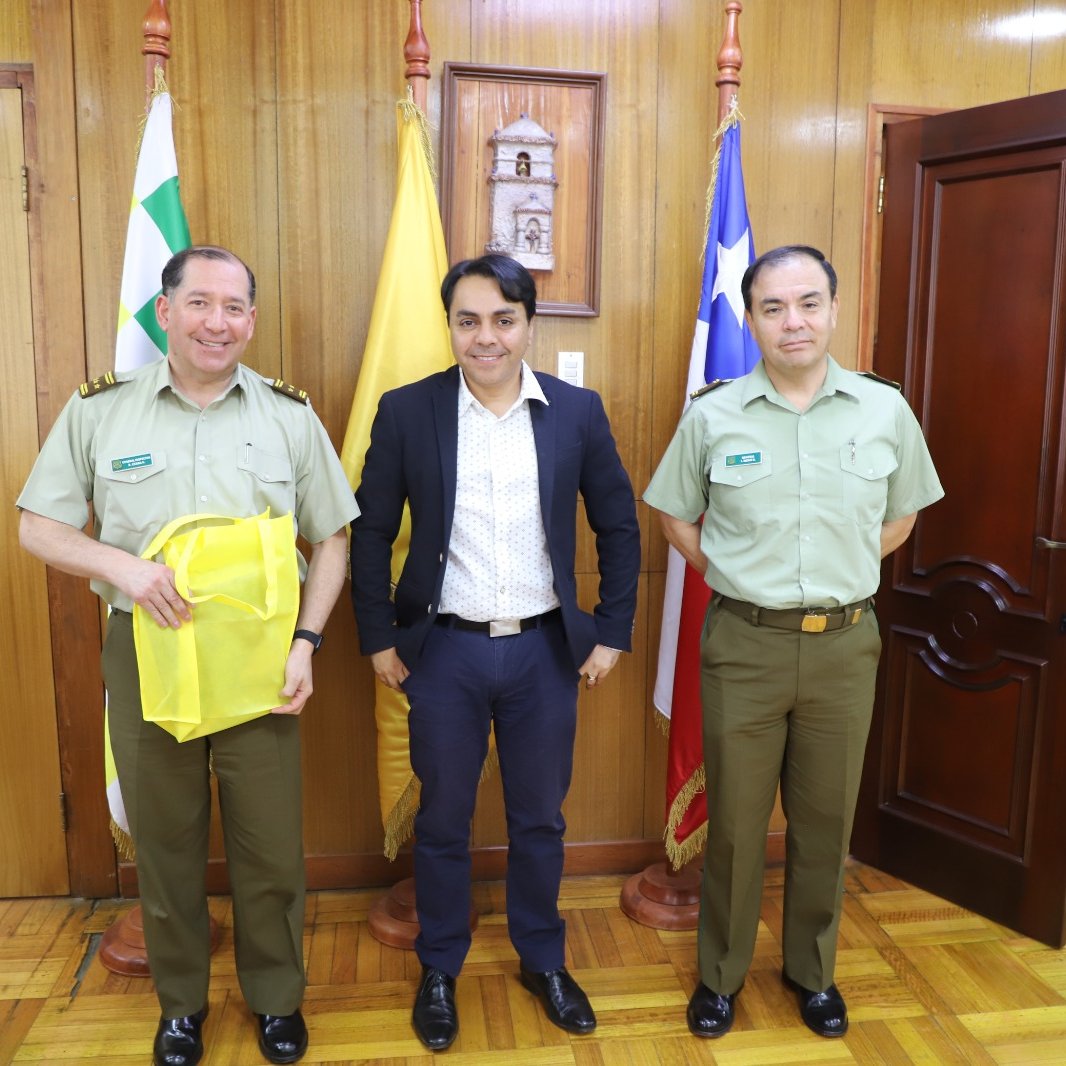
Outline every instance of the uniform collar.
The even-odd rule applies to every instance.
[[[781,398],[767,373],[762,358],[745,377],[741,406],[746,407],[755,400],[761,398],[780,404]],[[840,366],[831,355],[827,355],[827,371],[823,383],[812,399],[812,405],[824,397],[842,393],[851,398],[858,398],[853,382],[854,375]]]

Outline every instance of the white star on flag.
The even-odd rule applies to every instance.
[[[744,307],[741,291],[741,280],[749,264],[749,251],[750,243],[749,230],[745,230],[732,247],[726,248],[719,242],[717,246],[717,272],[712,293],[712,302],[720,295],[724,296],[732,309],[739,328],[743,326]]]

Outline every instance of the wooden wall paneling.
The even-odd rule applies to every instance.
[[[33,56],[31,20],[30,15],[30,0],[6,0],[3,17],[0,21],[0,63],[30,62]]]
[[[62,406],[86,375],[80,197],[74,71],[73,21],[70,0],[46,3],[36,0],[30,5],[36,109],[38,161],[30,176],[34,338],[39,438],[44,438]],[[84,896],[112,896],[116,885],[115,854],[110,834],[103,769],[99,602],[84,580],[47,570],[54,678],[37,678],[39,685],[54,683],[58,719],[61,772],[68,808],[67,852],[71,893]]]
[[[1030,63],[1030,72],[1029,93],[1033,95],[1057,90],[1066,85],[1066,36],[1060,31],[1049,35],[1035,34],[1032,39],[1032,47]],[[1062,18],[1061,14],[1052,12],[1043,17]]]
[[[837,58],[836,52],[841,0],[818,0],[802,5],[769,4],[758,1],[746,4],[739,26],[744,58],[738,102],[746,120],[742,125],[742,153],[747,199],[757,254],[783,244],[798,242],[813,244],[829,254],[832,239],[833,151],[836,133]]]
[[[665,571],[651,571],[647,576],[647,593],[646,602],[647,636],[645,651],[646,662],[644,696],[646,706],[643,775],[643,789],[644,801],[642,835],[646,839],[662,838],[665,828],[666,769],[668,754],[668,737],[662,726],[663,721],[654,708],[653,695],[657,671],[657,662],[665,587]]]
[[[256,274],[258,315],[254,340],[247,354],[248,363],[268,376],[293,376],[282,351],[278,217],[278,150],[277,74],[279,38],[276,32],[277,3],[273,0],[227,4],[221,9],[209,0],[170,4],[173,32],[167,78],[176,102],[174,132],[182,196],[193,242],[219,244],[233,249],[247,261]]]
[[[912,108],[955,109],[1023,96],[1029,92],[1031,41],[995,35],[988,30],[1001,18],[1032,13],[1029,0],[984,0],[979,18],[972,8],[943,0],[902,8],[889,0],[876,0],[867,4],[841,4],[837,50],[839,68],[833,196],[833,238],[830,253],[839,277],[841,301],[834,355],[846,366],[854,366],[859,332],[859,284],[861,272],[863,199],[868,105],[890,105],[904,111]]]
[[[9,505],[0,510],[0,543],[13,548],[0,575],[0,645],[17,669],[10,670],[5,684],[6,722],[0,757],[0,834],[6,859],[0,866],[0,896],[65,894],[69,889],[60,797],[62,790],[52,672],[46,575],[39,563],[17,548],[19,513]],[[4,427],[4,446],[0,460],[0,482],[5,500],[10,501],[21,488],[37,448],[38,436],[34,382],[29,216],[24,207],[24,168],[29,164],[24,144],[23,93],[15,72],[0,70],[0,250],[0,291],[4,292],[5,326],[0,333],[0,375],[7,385],[0,392],[0,422]]]

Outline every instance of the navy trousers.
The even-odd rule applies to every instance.
[[[578,675],[565,640],[563,626],[557,621],[515,635],[500,637],[437,625],[429,632],[419,665],[403,685],[411,707],[409,722],[411,763],[421,783],[421,803],[415,819],[414,869],[420,933],[414,946],[421,962],[457,977],[470,946],[470,831],[481,770],[488,751],[490,725],[494,729],[503,789],[509,842],[506,898],[509,935],[523,965],[539,973],[564,965],[565,926],[557,907],[563,863],[564,819],[560,810],[571,780],[576,718]]]

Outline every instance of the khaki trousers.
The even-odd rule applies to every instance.
[[[727,995],[740,989],[752,959],[759,922],[767,829],[779,782],[787,822],[783,930],[783,969],[794,981],[811,990],[824,991],[833,981],[843,887],[843,865],[848,849],[870,721],[881,641],[875,615],[868,610],[854,627],[815,634],[755,626],[711,603],[701,643],[701,686],[708,825],[699,925],[699,966],[703,982],[713,991]]]
[[[285,1016],[299,1008],[305,985],[302,945],[305,893],[302,829],[299,718],[270,714],[205,738],[179,743],[160,726],[143,721],[131,615],[112,611],[101,660],[109,703],[110,737],[134,844],[148,958],[164,1018],[196,1013],[206,1003],[209,977],[209,920],[205,884],[211,804],[208,761],[210,754],[217,783],[234,913],[234,944],[239,984],[252,1012]]]

